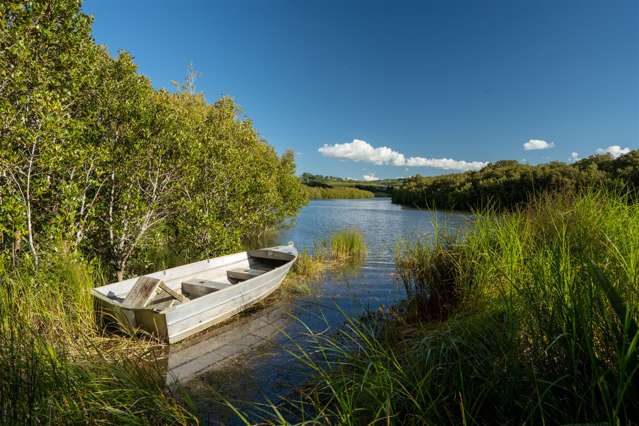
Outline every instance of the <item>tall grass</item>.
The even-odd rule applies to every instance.
[[[304,389],[295,403],[285,407],[271,407],[271,416],[266,421],[277,422],[277,415],[312,422],[350,424],[390,423],[397,424],[541,424],[594,423],[625,424],[639,422],[639,302],[639,206],[616,194],[592,192],[577,196],[540,196],[519,212],[502,215],[478,214],[474,227],[467,235],[417,242],[401,250],[397,269],[411,293],[406,309],[388,312],[382,321],[349,321],[339,336],[313,335],[315,348],[296,351],[296,357],[315,372],[317,378]]]
[[[184,424],[198,422],[164,388],[161,374],[153,366],[155,344],[145,340],[134,340],[103,334],[95,327],[92,296],[90,292],[95,274],[82,259],[62,249],[43,261],[38,271],[25,268],[2,273],[0,291],[0,424]]]
[[[367,246],[362,232],[354,229],[348,229],[336,232],[331,235],[330,242],[331,254],[334,259],[343,261],[348,260],[355,260],[364,258],[367,253]]]

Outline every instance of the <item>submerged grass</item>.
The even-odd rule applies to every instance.
[[[284,418],[310,423],[355,424],[556,424],[604,422],[610,424],[639,423],[639,205],[628,203],[626,197],[603,192],[591,192],[577,196],[551,195],[540,197],[518,212],[499,215],[488,213],[477,215],[473,229],[463,236],[439,236],[433,240],[405,245],[399,252],[398,271],[410,296],[406,305],[367,321],[347,320],[347,327],[336,336],[311,335],[315,343],[310,350],[297,349],[295,356],[315,373],[315,380],[302,390],[298,398],[287,405],[267,407],[264,421],[277,424]]]
[[[366,257],[367,249],[366,243],[362,232],[354,229],[347,229],[333,233],[328,240],[321,240],[314,243],[312,254],[306,249],[301,252],[282,285],[282,289],[285,294],[300,295],[306,295],[312,292],[311,283],[321,277],[326,271],[343,269],[359,263]]]
[[[0,289],[0,424],[192,424],[198,422],[177,400],[175,395],[164,389],[162,375],[152,367],[157,345],[151,341],[134,340],[103,333],[95,327],[93,301],[90,292],[95,274],[81,259],[60,249],[53,257],[44,260],[37,271],[24,268],[2,274]]]

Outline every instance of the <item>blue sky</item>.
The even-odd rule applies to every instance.
[[[508,158],[536,163],[552,160],[568,161],[574,151],[580,158],[610,147],[614,154],[639,147],[639,1],[616,1],[453,1],[284,1],[274,0],[194,1],[92,0],[84,2],[83,11],[95,17],[93,31],[96,42],[107,45],[112,53],[126,49],[157,88],[170,88],[172,80],[183,80],[189,62],[201,73],[196,85],[211,102],[224,94],[235,98],[263,137],[280,152],[290,148],[297,153],[298,171],[356,178],[438,174],[481,167],[484,163]]]

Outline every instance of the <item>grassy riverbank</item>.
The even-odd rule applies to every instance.
[[[315,200],[320,199],[353,199],[372,198],[376,195],[372,192],[351,187],[317,187],[302,185],[307,198]]]
[[[94,323],[93,299],[89,292],[94,283],[93,277],[100,275],[77,256],[60,248],[54,256],[43,257],[38,271],[22,269],[3,274],[0,289],[0,404],[0,424],[194,424],[196,420],[176,398],[175,394],[165,389],[162,374],[150,367],[159,347],[153,341],[101,333]]]
[[[530,203],[526,208],[510,214],[479,214],[472,229],[465,236],[438,234],[434,241],[407,242],[398,252],[398,270],[409,296],[408,302],[399,308],[376,314],[363,321],[350,320],[339,336],[316,335],[312,353],[300,352],[297,357],[316,373],[316,380],[304,388],[299,401],[291,406],[295,418],[337,424],[403,423],[410,424],[558,424],[592,422],[623,424],[639,421],[638,353],[639,287],[639,206],[622,197],[599,192],[576,196],[545,196]],[[283,407],[279,414],[290,415]]]
[[[307,191],[311,199],[361,198],[380,197],[387,197],[391,195],[393,188],[399,187],[403,180],[403,178],[366,181],[340,177],[316,175],[308,173],[303,173],[300,179]]]
[[[366,257],[367,251],[366,243],[362,232],[358,230],[348,229],[333,233],[327,240],[315,241],[312,253],[305,249],[299,255],[297,260],[282,285],[282,292],[289,295],[306,295],[311,293],[312,289],[311,284],[329,270],[333,270],[359,264]]]

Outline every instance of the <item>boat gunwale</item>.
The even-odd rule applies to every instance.
[[[120,309],[132,311],[154,311],[155,314],[160,315],[170,314],[193,306],[192,302],[197,302],[208,299],[211,299],[234,289],[236,285],[242,285],[246,283],[250,283],[259,278],[267,276],[285,267],[289,267],[298,258],[298,252],[294,246],[277,246],[264,249],[265,250],[279,251],[279,252],[291,255],[292,259],[283,264],[265,272],[257,276],[217,291],[201,296],[186,303],[173,306],[170,311],[162,312],[155,312],[153,307],[145,307],[139,308],[122,305],[122,302],[112,299],[98,290],[102,289],[106,290],[108,287],[128,281],[132,281],[145,275],[141,275],[124,280],[107,284],[103,286],[92,288],[91,292],[93,296],[107,303],[112,306]],[[199,263],[210,262],[214,260],[220,261],[226,258],[231,259],[242,255],[246,255],[246,257],[235,262],[223,263],[219,266],[214,268],[222,268],[237,263],[244,262],[250,258],[249,251],[244,251],[223,256],[203,260],[163,270],[156,271],[149,274],[146,274],[150,276],[161,273],[165,275],[171,271],[176,272],[181,268]],[[276,250],[285,247],[292,247],[294,251],[291,253],[281,250]],[[190,318],[192,315],[180,318],[180,320]],[[215,307],[222,305],[223,301],[215,305]],[[233,300],[241,295],[226,300]]]

